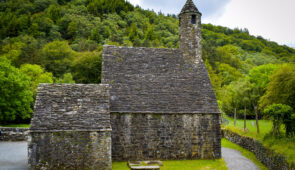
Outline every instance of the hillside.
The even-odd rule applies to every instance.
[[[122,46],[136,46],[163,48],[178,48],[178,18],[174,15],[165,15],[133,6],[123,0],[8,0],[0,2],[0,76],[7,78],[12,85],[0,90],[0,96],[8,96],[0,99],[0,122],[8,122],[28,120],[32,112],[33,101],[38,83],[100,83],[102,45],[107,44]],[[208,24],[202,24],[203,46],[203,58],[205,62],[217,97],[220,105],[227,114],[232,114],[234,108],[238,108],[238,113],[242,114],[244,107],[248,108],[249,115],[253,114],[253,107],[264,102],[259,102],[260,98],[265,95],[270,76],[280,68],[279,64],[295,62],[295,49],[285,46],[280,46],[275,42],[271,42],[261,37],[250,36],[247,29],[234,29]],[[267,70],[267,76],[260,80],[255,79],[259,70]],[[16,91],[21,93],[17,95],[8,95]],[[259,88],[255,88],[260,82],[264,82]],[[2,77],[1,84],[7,84]],[[12,89],[11,86],[21,88]],[[7,76],[13,73],[12,77]],[[16,81],[20,84],[15,85]]]

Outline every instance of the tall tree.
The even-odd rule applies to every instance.
[[[40,82],[41,83],[53,83],[54,78],[52,74],[52,73],[45,72],[45,71],[42,67],[38,65],[25,64],[20,67],[20,72],[25,75],[27,75],[30,79],[30,88],[33,94],[34,97],[34,99],[37,93],[37,88]]]
[[[282,65],[280,69],[270,78],[270,81],[266,89],[267,89],[265,94],[260,100],[260,107],[263,108],[268,105],[282,103],[291,106],[294,110],[295,106],[295,65],[293,64],[284,64],[286,65]]]
[[[46,70],[53,73],[54,76],[58,78],[62,77],[62,75],[70,71],[70,68],[72,60],[75,58],[75,53],[68,44],[68,42],[64,41],[54,41],[50,43],[49,43],[42,49],[44,62],[43,60],[43,62]]]
[[[30,81],[28,77],[20,73],[18,69],[12,66],[8,60],[0,58],[0,87],[1,85],[0,92],[0,121],[5,123],[15,121],[20,121],[31,118],[32,111],[31,107],[31,103],[33,102],[32,92],[30,90]]]

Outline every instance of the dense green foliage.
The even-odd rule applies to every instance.
[[[275,136],[279,136],[280,134],[281,124],[284,124],[286,128],[286,133],[289,135],[295,133],[295,129],[294,127],[295,125],[293,124],[295,121],[293,120],[292,119],[293,110],[290,106],[281,104],[274,104],[267,106],[264,110],[264,114],[265,114],[271,118],[273,122],[273,127],[272,132]]]
[[[102,45],[107,44],[125,46],[138,46],[162,48],[178,48],[179,19],[174,15],[165,15],[133,6],[124,0],[9,0],[0,2],[0,58],[7,58],[16,70],[20,69],[24,74],[28,75],[33,95],[36,95],[36,88],[39,83],[100,83],[102,54]],[[247,29],[234,29],[208,24],[202,24],[202,31],[203,58],[205,62],[218,100],[223,109],[228,115],[233,115],[233,109],[237,107],[238,115],[242,115],[243,109],[247,107],[247,114],[253,117],[253,107],[260,106],[260,112],[267,105],[272,103],[266,102],[267,97],[261,97],[269,94],[271,75],[282,69],[280,64],[295,62],[295,49],[272,42],[260,37],[251,36]],[[294,106],[284,100],[281,104],[289,104],[294,110]],[[286,100],[291,101],[292,96]]]
[[[30,79],[30,89],[32,92],[34,97],[37,93],[37,88],[40,82],[41,83],[53,83],[53,77],[52,73],[45,72],[43,68],[38,65],[25,64],[20,67],[20,72],[25,75],[27,75]]]
[[[0,58],[0,115],[0,122],[7,122],[18,121],[30,118],[32,112],[31,105],[33,100],[32,93],[30,90],[30,82],[28,76],[22,75],[18,69],[12,66],[8,60]]]

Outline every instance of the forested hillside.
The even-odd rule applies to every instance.
[[[0,3],[0,122],[6,123],[27,121],[31,117],[36,90],[39,83],[100,83],[101,69],[102,45],[106,44],[124,46],[167,48],[178,48],[178,19],[176,15],[165,15],[133,6],[124,0],[7,0]],[[258,105],[261,111],[267,104],[280,103],[289,105],[295,109],[295,70],[293,62],[295,61],[295,49],[285,46],[281,46],[274,42],[270,42],[262,37],[251,36],[247,29],[234,29],[208,24],[202,24],[203,46],[203,58],[206,64],[219,104],[227,114],[232,115],[235,107],[240,115],[246,107],[249,115],[253,115],[253,107]]]

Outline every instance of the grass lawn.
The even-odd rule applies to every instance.
[[[237,150],[241,152],[242,155],[246,157],[253,162],[262,170],[267,170],[267,168],[258,160],[254,154],[254,153],[251,152],[243,148],[238,145],[231,142],[224,138],[222,140],[222,147],[224,147]]]
[[[12,124],[4,125],[0,124],[0,127],[9,127],[22,128],[30,128],[30,124]]]
[[[247,120],[246,123],[246,128],[248,129],[245,133],[244,130],[244,120],[242,119],[237,119],[236,122],[236,127],[234,127],[234,119],[226,116],[225,117],[228,121],[229,119],[229,124],[223,127],[232,131],[244,135],[242,136],[246,136],[254,138],[261,141],[263,140],[264,136],[270,132],[272,128],[272,121],[266,120],[259,120],[259,124],[260,132],[261,133],[257,134],[256,121],[257,120]],[[253,122],[254,124],[256,126],[253,126]]]
[[[213,169],[220,170],[226,170],[228,169],[223,159],[219,159],[217,160],[188,160],[170,161],[163,161],[164,166],[159,169],[163,170],[209,170]],[[129,170],[128,165],[127,167],[127,162],[113,162],[112,167],[113,165],[113,170]]]
[[[273,136],[269,135],[272,129],[272,121],[268,120],[259,120],[260,133],[258,135],[257,132],[256,125],[255,128],[252,124],[253,121],[255,124],[255,120],[247,120],[246,122],[247,130],[245,133],[243,129],[244,127],[244,120],[238,119],[236,122],[236,127],[234,127],[234,122],[233,118],[226,117],[229,121],[229,125],[223,125],[223,128],[227,129],[231,131],[239,134],[243,136],[246,136],[251,137],[263,143],[263,145],[275,151],[276,152],[286,156],[289,163],[294,162],[295,162],[295,137],[289,138],[283,136],[279,138],[274,138]],[[285,131],[283,125],[281,129],[283,135]]]

